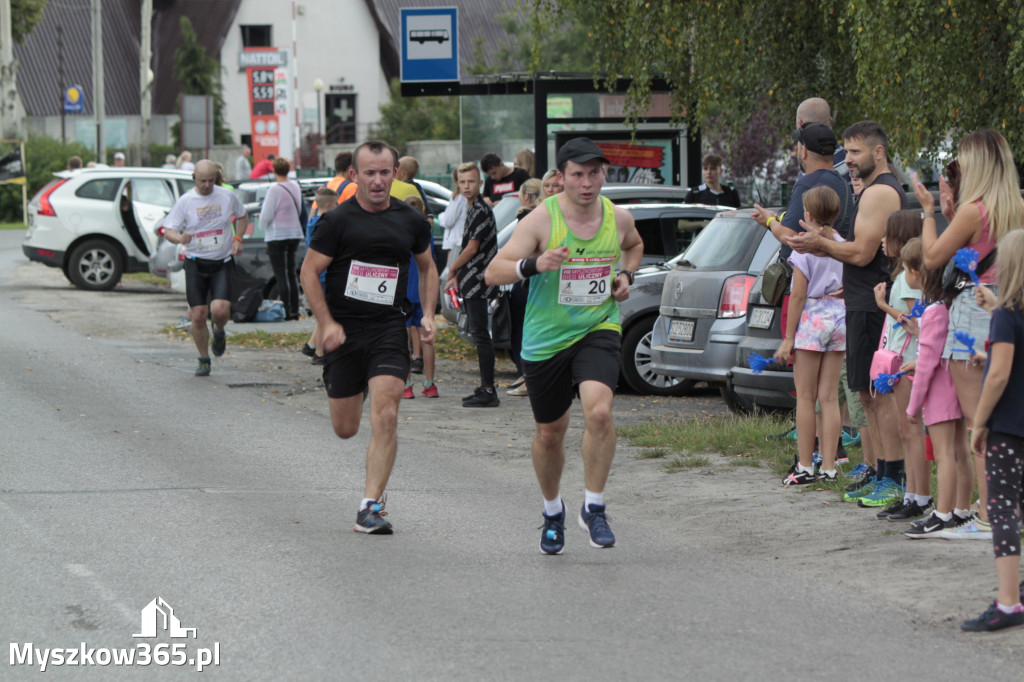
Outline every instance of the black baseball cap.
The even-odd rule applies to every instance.
[[[578,137],[570,140],[560,147],[557,153],[556,162],[558,167],[562,167],[566,162],[571,161],[578,163],[584,163],[596,159],[608,164],[610,162],[604,155],[600,147],[587,137]]]
[[[802,144],[811,152],[824,156],[833,156],[838,145],[834,132],[829,127],[819,123],[807,123],[792,133],[793,140]]]

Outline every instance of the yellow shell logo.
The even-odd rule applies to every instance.
[[[67,98],[68,102],[73,104],[78,102],[81,97],[81,93],[78,89],[74,87],[70,87],[67,91]]]

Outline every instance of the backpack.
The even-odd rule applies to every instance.
[[[237,323],[243,323],[252,321],[255,317],[261,305],[263,298],[262,284],[256,284],[243,290],[238,297],[232,306],[232,320]]]

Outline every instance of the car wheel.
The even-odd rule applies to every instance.
[[[751,414],[755,409],[755,405],[751,402],[737,394],[730,385],[721,386],[720,390],[723,400],[731,412],[738,415],[744,415]]]
[[[656,317],[651,316],[638,321],[627,330],[622,340],[621,372],[624,382],[635,392],[646,395],[673,396],[680,396],[688,394],[696,382],[692,380],[655,373],[651,367],[651,342],[652,332]]]
[[[120,281],[123,271],[123,265],[121,255],[117,248],[108,241],[97,239],[83,241],[70,254],[67,269],[68,279],[78,287],[87,290],[105,291],[113,289]]]

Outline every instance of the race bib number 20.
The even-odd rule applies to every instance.
[[[371,303],[383,305],[393,305],[397,288],[399,273],[399,268],[365,263],[353,260],[351,264],[345,293],[347,297]]]
[[[604,303],[608,298],[611,292],[611,271],[613,263],[575,263],[570,260],[563,263],[560,269],[558,303],[565,305],[594,306]]]

